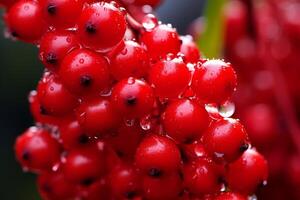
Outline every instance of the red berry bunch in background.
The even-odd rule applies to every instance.
[[[21,0],[10,6],[3,2],[8,8],[4,18],[8,31],[13,38],[39,46],[39,58],[46,68],[36,90],[29,94],[30,108],[36,124],[17,138],[15,146],[16,156],[23,168],[38,175],[37,185],[42,198],[48,200],[67,200],[71,199],[92,200],[122,200],[126,199],[145,200],[159,200],[234,199],[243,200],[255,194],[257,188],[266,184],[268,173],[267,163],[251,144],[244,126],[238,119],[233,119],[230,99],[237,86],[237,77],[232,65],[222,60],[204,60],[192,38],[188,36],[179,36],[176,30],[169,25],[163,24],[152,14],[143,12],[143,5],[157,6],[161,1],[140,0],[132,1],[120,0],[115,2],[105,1],[96,2],[87,0]]]

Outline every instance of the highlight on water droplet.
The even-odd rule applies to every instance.
[[[221,116],[225,118],[227,118],[232,117],[235,112],[235,105],[234,103],[230,101],[227,101],[221,105],[218,106],[218,111]]]

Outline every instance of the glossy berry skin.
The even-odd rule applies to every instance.
[[[78,22],[78,31],[79,37],[82,43],[87,47],[97,50],[102,51],[106,51],[110,49],[116,45],[121,41],[124,36],[126,29],[126,23],[124,14],[117,8],[113,4],[100,2],[102,3],[94,3],[86,7],[82,12]]]
[[[141,140],[143,135],[142,130],[138,124],[134,124],[133,126],[128,126],[124,123],[117,129],[119,130],[114,131],[109,138],[107,138],[106,142],[113,148],[118,156],[122,159],[127,161],[129,160],[130,161],[134,160],[134,155],[137,148]]]
[[[15,146],[16,157],[23,167],[27,168],[31,171],[38,172],[51,169],[59,161],[60,157],[60,146],[58,142],[50,135],[50,133],[45,130],[35,127],[31,127],[18,137],[16,141]]]
[[[149,82],[155,89],[155,94],[158,96],[162,98],[177,98],[188,86],[191,76],[189,71],[185,63],[180,58],[176,58],[174,59],[161,61],[152,66],[149,72]]]
[[[76,190],[76,185],[67,181],[64,174],[60,171],[58,172],[46,172],[39,175],[37,181],[38,189],[43,199],[44,199],[55,200],[53,199],[60,200],[71,199],[75,198]]]
[[[77,120],[70,120],[66,122],[59,126],[60,137],[63,147],[67,150],[68,150],[84,147],[88,145],[89,143],[89,138],[87,134],[85,134],[78,122]]]
[[[59,71],[59,75],[63,83],[72,93],[80,95],[93,95],[99,93],[106,88],[109,84],[109,80],[110,76],[109,75],[108,64],[105,58],[99,54],[98,54],[86,49],[79,49],[71,52],[64,58]]]
[[[153,200],[179,200],[180,194],[183,190],[181,177],[180,176],[178,172],[174,172],[172,173],[167,175],[159,178],[155,178],[147,176],[143,176],[142,179],[142,185],[144,193],[146,199]]]
[[[184,36],[180,37],[180,38],[182,42],[180,50],[180,54],[181,52],[184,56],[186,62],[191,63],[195,63],[199,61],[200,57],[200,52],[196,44],[191,36],[187,35],[188,36]]]
[[[40,45],[39,54],[40,59],[43,63],[46,68],[52,71],[57,71],[64,57],[71,51],[77,48],[79,48],[79,41],[78,41],[76,36],[73,32],[69,31],[52,31],[43,35],[43,36],[40,41]]]
[[[29,100],[30,107],[30,111],[35,121],[41,123],[51,125],[58,125],[62,122],[61,117],[53,116],[49,115],[46,111],[42,106],[40,102],[36,91],[31,91],[28,98]]]
[[[237,120],[229,118],[224,118],[226,119],[221,119],[212,123],[208,129],[203,136],[202,140],[208,153],[213,156],[214,156],[217,161],[226,161],[230,162],[238,158],[248,147],[248,137],[243,125]]]
[[[122,115],[126,117],[132,118],[137,117],[141,117],[149,113],[152,109],[155,101],[154,94],[152,89],[146,82],[131,77],[118,82],[113,88],[111,97],[113,105],[120,113]]]
[[[205,130],[206,130],[209,124],[209,117],[207,112],[203,106],[196,103],[190,100],[184,99],[182,100],[177,100],[168,105],[163,115],[162,120],[163,125],[168,135],[177,141],[181,143],[188,143],[200,138]]]
[[[78,104],[78,99],[69,92],[64,86],[58,78],[50,74],[46,74],[39,83],[37,88],[37,92],[40,103],[43,108],[47,114],[56,116],[60,116],[65,115],[73,111]]]
[[[48,25],[52,26],[57,29],[67,28],[71,28],[74,27],[79,17],[82,10],[84,1],[82,0],[41,0],[40,2],[43,13],[43,16],[46,21]]]
[[[159,5],[160,3],[161,5],[162,0],[135,0],[133,3],[136,5],[141,6],[145,5],[149,5],[153,7],[155,7]]]
[[[77,119],[79,123],[84,131],[88,136],[97,136],[102,135],[110,131],[114,128],[116,128],[120,121],[120,117],[119,117],[117,112],[116,111],[113,107],[111,102],[108,100],[101,98],[92,98],[94,99],[87,100],[82,103],[79,107],[76,113],[77,115]]]
[[[247,200],[248,198],[237,193],[229,192],[223,192],[219,194],[214,197],[214,200]]]
[[[10,32],[12,36],[17,38],[22,41],[32,43],[38,41],[46,30],[46,24],[44,20],[43,20],[41,8],[38,2],[29,0],[21,0],[12,6],[9,10],[6,16],[6,23]]]
[[[137,170],[132,166],[125,164],[121,164],[113,168],[109,175],[109,183],[111,190],[111,192],[116,199],[132,199],[137,196],[141,195],[141,186],[140,177]]]
[[[153,177],[158,178],[165,175],[169,174],[180,169],[181,163],[181,159],[179,150],[175,143],[170,139],[164,136],[156,135],[150,135],[142,140],[136,152],[135,157],[136,166],[141,169],[144,174],[149,176],[153,178]]]
[[[80,188],[78,193],[77,197],[80,196],[82,200],[97,200],[101,199],[106,200],[113,200],[110,191],[110,189],[107,182],[108,182],[105,178],[101,178],[93,183],[89,186],[84,186]]]
[[[184,183],[188,190],[192,194],[199,195],[199,196],[207,194],[212,194],[218,191],[220,188],[218,181],[218,174],[214,165],[212,162],[204,158],[199,158],[193,162],[188,164],[184,167]]]
[[[263,186],[268,177],[268,169],[267,162],[262,155],[257,152],[257,151],[253,149],[249,149],[245,151],[239,159],[229,165],[227,176],[228,186],[234,191],[239,192],[243,194],[250,194],[254,193],[258,186]]]
[[[202,101],[206,103],[221,103],[229,99],[237,86],[237,79],[236,74],[233,68],[230,64],[220,60],[210,60],[207,61],[195,70],[192,81],[192,88],[196,94],[197,97]]]
[[[112,75],[116,80],[121,80],[130,77],[140,78],[145,76],[148,71],[149,67],[149,60],[148,55],[144,48],[136,42],[132,41],[128,40],[130,41],[125,41],[125,44],[123,48],[119,49],[119,51],[113,53],[115,54],[111,57],[111,67],[110,67]]]
[[[0,8],[8,9],[15,4],[16,0],[0,0]]]
[[[176,55],[180,50],[180,46],[181,44],[178,33],[177,34],[176,30],[169,26],[162,24],[163,25],[159,25],[152,30],[143,32],[140,39],[141,43],[145,46],[148,51],[149,56],[151,60],[156,61],[160,60],[161,58],[165,58],[168,54],[172,54]]]
[[[104,158],[102,152],[95,146],[91,146],[83,149],[74,149],[68,153],[63,168],[66,179],[71,182],[80,184],[88,186],[100,178],[104,171]]]

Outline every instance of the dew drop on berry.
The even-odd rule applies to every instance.
[[[51,170],[54,172],[57,172],[60,166],[60,162],[57,163],[56,163],[52,166]]]
[[[206,103],[205,108],[211,118],[216,119],[214,120],[221,119],[222,117],[219,112],[219,110],[217,104],[207,104]]]
[[[223,117],[226,118],[232,117],[235,112],[235,104],[233,102],[227,101],[221,105],[219,105],[218,110],[219,114]]]
[[[248,200],[257,200],[258,199],[256,195],[252,195],[248,197]]]
[[[126,126],[131,127],[134,125],[135,121],[134,119],[125,119],[124,121]]]
[[[159,23],[158,24],[158,19],[153,15],[151,14],[149,14],[145,16],[142,23],[143,28],[147,31],[151,31],[156,27],[157,27]]]
[[[151,115],[148,115],[140,119],[140,126],[142,129],[146,131],[151,129],[152,128]]]

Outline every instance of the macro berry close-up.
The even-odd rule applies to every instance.
[[[295,200],[300,198],[297,188],[300,184],[300,110],[297,102],[300,98],[299,82],[297,76],[299,64],[297,57],[300,47],[300,23],[296,20],[300,12],[300,3],[295,0],[210,0],[97,0],[0,0],[1,18],[0,31],[4,32],[0,40],[0,81],[3,94],[0,100],[2,112],[0,129],[3,133],[3,178],[8,183],[0,186],[5,190],[0,198],[4,200],[173,200]]]

